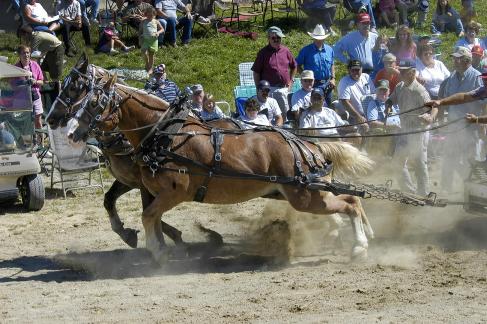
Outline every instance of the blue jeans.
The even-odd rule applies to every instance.
[[[88,18],[93,20],[97,18],[99,9],[99,1],[101,0],[78,0],[80,4],[81,9],[82,17],[89,19]],[[90,6],[92,9],[91,13],[91,17],[88,17],[87,10]]]
[[[346,9],[355,13],[357,13],[362,6],[365,6],[367,9],[367,13],[369,14],[371,21],[371,28],[376,28],[376,24],[373,10],[371,0],[344,0],[344,5]]]
[[[440,33],[447,32],[454,32],[457,34],[464,31],[463,26],[461,20],[454,17],[450,17],[447,21],[443,22],[435,22],[433,21],[431,25],[431,32],[433,33],[442,32]]]
[[[173,17],[165,18],[159,18],[159,21],[164,29],[166,33],[161,34],[158,39],[159,45],[162,45],[164,40],[164,35],[167,34],[169,44],[174,44],[176,41],[176,34],[178,25],[183,27],[182,43],[186,44],[190,42],[192,35],[191,36],[192,30],[193,20],[189,19],[185,16],[184,16],[177,19]]]

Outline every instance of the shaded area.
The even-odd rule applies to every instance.
[[[106,251],[61,254],[52,257],[36,256],[24,256],[0,262],[0,269],[12,269],[13,274],[7,277],[0,278],[0,283],[27,281],[57,282],[74,281],[88,281],[100,279],[117,279],[158,275],[174,275],[188,273],[223,273],[249,271],[276,269],[286,264],[288,260],[277,257],[252,254],[244,252],[250,246],[243,244],[226,244],[209,252],[207,243],[189,243],[186,248],[168,247],[169,258],[162,266],[156,263],[147,249],[121,249]]]

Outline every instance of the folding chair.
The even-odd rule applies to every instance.
[[[370,95],[365,95],[361,97],[361,103],[362,107],[365,117],[367,117],[367,113],[369,103],[377,98],[375,94],[368,94]]]
[[[263,3],[261,0],[220,0],[220,2],[227,6],[231,6],[231,13],[230,17],[223,18],[223,22],[231,24],[237,21],[237,29],[240,29],[240,22],[249,22],[249,24],[253,17],[254,23],[256,23],[258,17],[263,16],[264,12]],[[240,10],[244,8],[244,11]]]
[[[253,96],[257,94],[256,88],[255,85],[251,84],[253,85],[242,86],[242,85],[234,87],[234,98],[240,98],[238,97],[248,98]]]
[[[244,63],[240,63],[238,67],[239,73],[240,86],[251,86],[255,85],[254,79],[253,76],[253,72],[251,69],[253,65],[253,62],[242,62]]]
[[[215,104],[217,106],[228,116],[230,116],[231,111],[230,104],[228,102],[224,101],[216,101]],[[225,108],[222,108],[223,107]]]
[[[59,128],[55,130],[48,128],[50,143],[52,154],[51,189],[57,183],[61,183],[64,197],[66,199],[66,192],[78,189],[93,188],[101,188],[104,193],[104,189],[99,157],[101,154],[97,148],[86,144],[74,148],[68,141],[67,137],[64,133],[65,128]],[[99,183],[92,182],[92,173],[95,172],[99,178]],[[57,169],[61,179],[54,181],[54,174]]]

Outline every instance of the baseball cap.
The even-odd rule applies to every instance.
[[[266,89],[269,90],[271,89],[270,83],[268,81],[264,80],[260,80],[257,86],[257,89],[260,90]]]
[[[350,69],[354,67],[362,67],[362,63],[358,60],[350,60],[348,63],[348,69]]]
[[[370,23],[371,21],[371,19],[368,13],[361,13],[357,15],[357,22],[360,23]]]
[[[405,69],[403,70],[414,68],[416,67],[416,65],[415,61],[411,60],[400,60],[398,66],[399,69]]]
[[[468,48],[461,46],[457,46],[456,48],[455,46],[455,50],[451,55],[451,56],[459,58],[460,57],[465,57],[472,58],[472,54],[470,50]]]
[[[389,89],[389,81],[386,79],[382,79],[380,80],[379,80],[377,84],[376,89]]]
[[[193,93],[197,93],[202,91],[204,90],[202,85],[200,84],[196,84],[192,86],[191,89]]]
[[[164,74],[165,72],[165,64],[160,64],[155,68],[153,73],[156,74]]]
[[[301,74],[301,79],[314,79],[314,72],[311,70],[304,70]]]
[[[395,55],[391,53],[388,53],[384,55],[382,59],[383,62],[395,62],[397,59]]]
[[[282,37],[286,37],[285,36],[280,28],[276,26],[272,26],[267,30],[267,34],[275,33],[278,36],[282,38]]]
[[[481,46],[477,45],[475,45],[472,47],[471,54],[474,55],[479,56],[483,56],[484,52]]]
[[[318,87],[319,88],[314,88],[311,92],[311,96],[316,95],[321,95],[319,96],[324,97],[324,92],[322,88]]]

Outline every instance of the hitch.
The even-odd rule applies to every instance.
[[[311,183],[306,187],[311,190],[321,190],[330,192],[334,194],[334,195],[347,194],[364,198],[371,198],[370,194],[364,190],[357,190],[355,186],[351,184],[340,183],[336,182],[319,182],[315,183]]]

